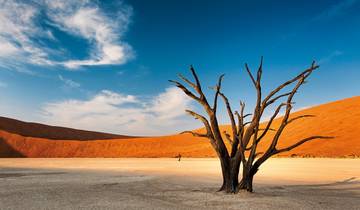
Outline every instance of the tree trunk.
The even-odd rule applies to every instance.
[[[240,161],[236,160],[235,158],[231,159],[220,158],[221,165],[222,171],[223,183],[219,191],[223,191],[227,193],[237,193],[238,191],[238,184],[239,186],[238,178],[240,166]]]
[[[242,179],[239,184],[239,190],[245,190],[249,192],[253,192],[253,178],[256,173],[258,169],[256,168],[255,168],[244,166],[242,175]]]
[[[245,190],[249,192],[253,192],[253,187],[252,189],[253,181],[253,176],[249,176],[251,175],[244,177],[243,177],[239,185],[239,190]]]

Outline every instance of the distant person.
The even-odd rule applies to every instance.
[[[179,162],[181,161],[181,154],[179,153],[177,157]]]

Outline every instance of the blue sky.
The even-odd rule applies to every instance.
[[[58,0],[16,1],[0,0],[0,115],[25,120],[92,130],[139,135],[159,135],[173,133],[202,126],[184,113],[184,109],[191,108],[198,110],[198,106],[169,84],[167,79],[174,79],[179,72],[188,75],[188,66],[193,63],[205,86],[213,86],[219,74],[226,73],[224,91],[229,97],[235,109],[239,99],[246,101],[249,109],[254,102],[254,91],[243,67],[246,61],[255,70],[259,62],[260,56],[264,56],[264,92],[274,87],[309,66],[312,60],[316,60],[321,66],[313,75],[296,98],[298,109],[353,96],[359,95],[360,61],[360,1],[355,0],[333,1],[207,1],[203,0],[191,1],[145,1],[141,0],[113,1],[62,1]],[[220,116],[221,122],[226,123],[225,117]],[[209,88],[206,94],[213,94]]]

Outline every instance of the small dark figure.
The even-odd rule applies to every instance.
[[[179,162],[181,161],[181,154],[179,153],[177,157]]]

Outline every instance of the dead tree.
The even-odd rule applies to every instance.
[[[326,139],[332,137],[320,136],[313,136],[302,139],[292,145],[282,148],[277,148],[280,137],[287,125],[301,118],[310,117],[310,115],[304,115],[290,118],[290,113],[293,106],[293,98],[295,94],[305,81],[319,66],[313,62],[310,67],[302,72],[298,75],[280,85],[269,93],[266,97],[262,97],[262,89],[261,84],[263,60],[261,57],[261,62],[255,78],[251,71],[246,63],[245,68],[256,90],[256,103],[252,114],[244,114],[245,103],[241,102],[239,111],[233,112],[228,99],[223,93],[221,89],[222,82],[224,75],[220,76],[217,83],[214,88],[215,93],[214,100],[211,104],[203,91],[202,86],[195,70],[191,65],[190,68],[194,81],[191,81],[179,73],[178,77],[195,91],[192,91],[182,83],[177,81],[169,80],[184,92],[188,96],[193,99],[201,105],[206,113],[207,117],[190,110],[185,111],[202,122],[205,128],[206,133],[200,133],[192,131],[186,131],[183,133],[190,133],[194,136],[208,138],[220,161],[222,171],[223,183],[219,191],[224,191],[227,193],[236,193],[240,190],[253,191],[253,178],[261,165],[272,156],[282,152],[289,151],[311,140],[318,139]],[[227,110],[231,125],[231,134],[225,133],[222,135],[217,117],[217,110],[219,97],[222,99]],[[274,111],[272,116],[265,126],[265,128],[260,128],[260,122],[264,112],[270,105],[279,103]],[[270,144],[266,150],[262,152],[257,152],[257,146],[264,138],[269,131],[275,132]],[[280,126],[275,130],[272,127],[272,123],[282,110],[286,111],[281,120]],[[240,182],[239,180],[239,172],[242,163],[242,174]],[[287,87],[292,87],[289,92],[282,93]],[[251,116],[251,121],[244,120]],[[229,146],[227,147],[224,140],[226,140]]]

